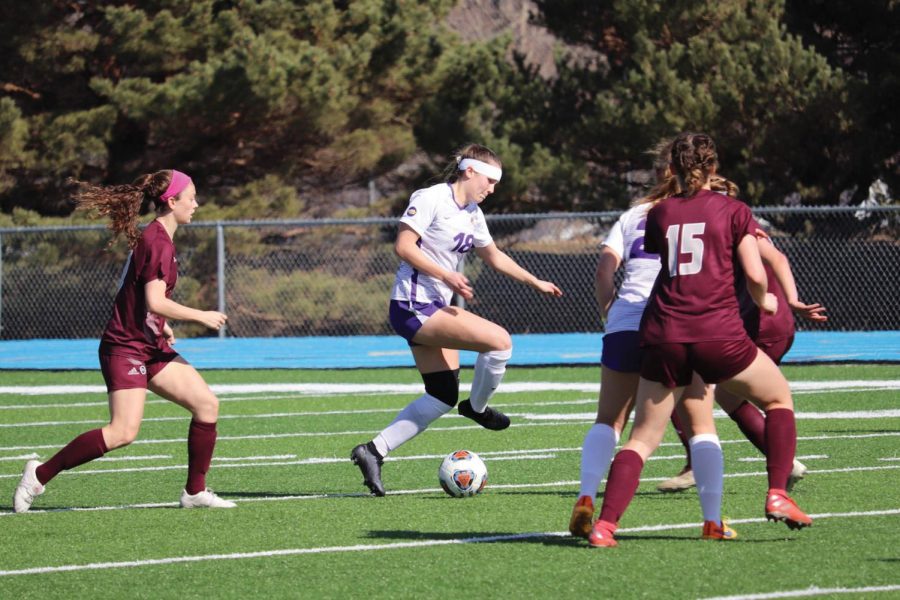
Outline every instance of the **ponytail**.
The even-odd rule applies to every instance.
[[[711,137],[702,133],[683,133],[676,137],[672,145],[671,156],[671,166],[685,195],[689,197],[695,195],[709,180],[718,166],[716,147]]]
[[[129,247],[134,248],[140,239],[138,224],[140,215],[146,212],[151,202],[158,207],[162,202],[161,198],[172,179],[172,170],[164,170],[149,174],[141,175],[130,184],[105,186],[78,181],[72,181],[78,188],[72,197],[77,209],[94,211],[97,216],[109,217],[110,221],[108,227],[113,233],[113,237],[109,244],[111,246],[119,236],[125,234]]]

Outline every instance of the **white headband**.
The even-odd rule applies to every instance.
[[[500,181],[502,174],[501,168],[476,159],[466,158],[459,161],[458,169],[463,171],[470,167],[475,171],[488,177],[498,182]]]

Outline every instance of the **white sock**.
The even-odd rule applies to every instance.
[[[604,424],[594,424],[589,430],[585,436],[583,443],[581,462],[581,486],[579,496],[589,496],[593,499],[595,498],[601,482],[609,468],[620,436],[611,426]]]
[[[502,380],[506,370],[506,365],[510,358],[512,349],[480,353],[476,360],[470,395],[470,401],[472,408],[475,412],[483,412],[487,405],[490,398]]]
[[[426,393],[409,404],[399,412],[393,421],[380,433],[372,440],[379,454],[383,457],[387,456],[390,451],[394,450],[426,429],[430,423],[451,410],[449,405]]]
[[[721,506],[723,491],[724,466],[723,455],[718,436],[714,434],[700,434],[691,438],[689,442],[691,457],[691,462],[704,520],[721,523]]]

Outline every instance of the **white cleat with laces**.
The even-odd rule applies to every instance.
[[[19,513],[27,512],[30,508],[35,498],[44,493],[45,487],[38,480],[35,473],[36,469],[41,463],[37,460],[31,460],[26,463],[21,480],[14,492],[13,503],[14,512]]]
[[[185,489],[181,495],[180,504],[181,508],[235,508],[238,504],[218,497],[211,489],[207,488],[206,489],[193,495],[188,494]]]

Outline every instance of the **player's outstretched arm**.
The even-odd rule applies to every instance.
[[[495,244],[491,243],[487,246],[474,249],[476,254],[490,267],[501,273],[525,284],[546,295],[557,297],[562,296],[563,292],[553,283],[539,279],[516,263],[512,258],[497,248]]]
[[[784,291],[787,301],[793,312],[802,318],[814,322],[823,322],[828,320],[825,307],[818,303],[806,304],[799,300],[796,284],[789,261],[786,256],[775,247],[767,236],[758,240],[760,255],[763,261],[771,267],[778,282]]]
[[[165,297],[166,282],[158,279],[145,284],[145,292],[147,309],[151,312],[167,319],[178,320],[187,320],[200,323],[209,328],[218,331],[225,323],[228,317],[223,313],[216,311],[204,311],[185,306]]]

